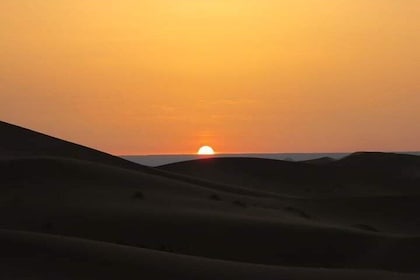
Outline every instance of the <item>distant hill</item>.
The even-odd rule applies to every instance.
[[[161,166],[160,169],[167,171],[214,181],[222,183],[243,186],[261,190],[279,192],[283,194],[298,194],[305,191],[301,188],[309,184],[316,185],[328,179],[328,175],[316,166],[298,162],[285,161],[268,159],[252,158],[208,158],[208,159],[188,161]]]
[[[194,176],[227,184],[239,185],[260,190],[270,191],[288,195],[309,196],[366,195],[370,193],[395,194],[415,194],[420,193],[420,157],[413,155],[386,153],[357,152],[339,160],[335,160],[328,158],[298,162],[251,158],[213,158],[202,160],[196,160],[177,163],[161,166],[160,169],[189,176]]]
[[[377,185],[382,187],[383,189],[410,190],[417,192],[420,188],[420,156],[404,154],[373,152],[358,152],[350,155],[340,160],[331,163],[331,170],[335,172],[336,176],[341,176],[342,179],[348,182],[353,182]]]
[[[336,161],[336,159],[329,157],[323,157],[319,158],[313,159],[302,161],[301,162],[309,164],[320,165],[325,165],[330,163],[334,161]]]

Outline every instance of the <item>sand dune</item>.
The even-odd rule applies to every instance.
[[[23,279],[136,279],[252,279],[291,279],[310,280],[333,279],[399,279],[403,280],[418,279],[418,275],[412,274],[403,274],[396,272],[373,271],[369,270],[329,269],[294,268],[279,266],[271,266],[224,261],[176,254],[89,240],[52,235],[4,230],[0,230],[0,243],[3,249],[0,253],[1,259],[7,261],[0,263],[0,277],[9,279],[19,277]]]
[[[321,159],[317,161],[294,162],[252,158],[212,158],[204,160],[196,160],[177,163],[161,166],[160,169],[190,176],[195,176],[217,182],[224,183],[284,194],[306,197],[366,196],[405,194],[420,194],[420,160],[420,156],[385,153],[356,153],[339,160],[329,160]]]
[[[420,207],[420,195],[416,188],[419,158],[392,154],[355,154],[339,161],[324,161],[320,163],[296,162],[240,158],[234,159],[211,159],[173,164],[156,169],[140,166],[103,153],[7,124],[0,123],[0,230],[1,262],[0,277],[6,279],[138,279],[373,279],[420,279],[420,222],[417,217]]]
[[[0,121],[0,129],[1,133],[0,144],[0,158],[34,157],[43,156],[60,157],[90,161],[130,168],[140,169],[141,166],[111,155],[73,143],[53,137],[7,123]]]

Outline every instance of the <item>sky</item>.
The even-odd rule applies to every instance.
[[[419,151],[420,144],[420,0],[129,0],[0,0],[0,119],[114,154],[172,154],[195,153],[200,145],[210,145],[219,153],[329,152],[376,151]]]

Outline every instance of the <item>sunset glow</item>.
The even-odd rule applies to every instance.
[[[420,150],[420,81],[418,76],[420,72],[420,2],[416,0],[397,1],[393,0],[214,0],[210,1],[134,0],[103,1],[97,0],[2,0],[0,6],[0,119],[116,154],[191,153],[201,143],[213,143],[220,152],[331,152],[365,150]]]

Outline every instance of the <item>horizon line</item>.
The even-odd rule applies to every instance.
[[[392,151],[370,150],[357,150],[359,151],[345,152],[242,152],[244,153],[238,152],[225,152],[219,153],[217,152],[213,155],[199,155],[195,153],[170,153],[148,154],[118,154],[117,156],[121,157],[140,156],[187,156],[208,157],[224,155],[277,155],[300,154],[351,154],[361,152],[368,152],[391,153],[420,153],[420,150],[414,151]]]

